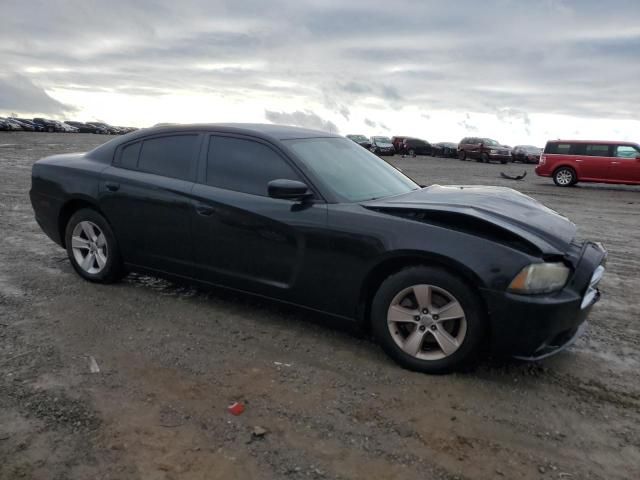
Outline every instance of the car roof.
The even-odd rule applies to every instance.
[[[200,124],[179,124],[165,125],[138,130],[141,137],[151,134],[199,130],[215,130],[219,132],[234,133],[260,136],[278,140],[327,137],[341,137],[338,135],[323,131],[292,126],[272,124],[248,123],[204,123]]]
[[[574,140],[558,139],[556,140],[550,140],[546,143],[562,143],[593,144],[619,144],[634,145],[638,145],[638,143],[630,141],[625,141],[613,140],[609,141],[601,140]]]

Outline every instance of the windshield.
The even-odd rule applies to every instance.
[[[363,141],[367,141],[369,139],[363,135],[353,135],[349,137],[352,138],[350,139],[361,142]]]
[[[321,181],[324,186],[344,201],[355,202],[402,194],[420,188],[417,184],[383,160],[348,139],[347,138],[318,138],[287,140],[283,141],[298,157],[304,166],[308,169]]]
[[[372,139],[377,143],[386,143],[391,144],[392,142],[390,138],[381,136],[376,136]]]
[[[500,144],[499,143],[493,139],[485,138],[484,140],[483,138],[483,143],[486,145],[492,146],[496,146]]]
[[[528,153],[540,153],[542,149],[534,146],[526,146],[522,148]]]

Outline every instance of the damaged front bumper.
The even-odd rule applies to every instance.
[[[538,360],[560,352],[572,344],[586,330],[586,319],[592,307],[600,297],[598,286],[604,274],[605,268],[606,250],[599,244],[588,242],[582,246],[582,251],[572,276],[568,283],[561,291],[543,295],[525,295],[487,290],[483,291],[489,310],[492,332],[493,350],[500,353],[527,360]]]

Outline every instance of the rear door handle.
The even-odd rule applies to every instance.
[[[195,208],[198,214],[204,216],[209,216],[213,214],[214,212],[214,208],[203,204],[197,204]]]
[[[617,162],[615,161],[610,163],[613,165],[617,165],[621,163],[622,162]]]
[[[120,186],[118,183],[108,182],[106,182],[105,185],[106,189],[113,192],[119,190]]]

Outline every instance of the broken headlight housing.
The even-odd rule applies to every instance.
[[[557,263],[542,263],[532,264],[522,269],[509,285],[508,290],[515,293],[526,294],[535,294],[548,293],[559,290],[564,287],[569,277],[571,271],[567,266],[559,262]]]

